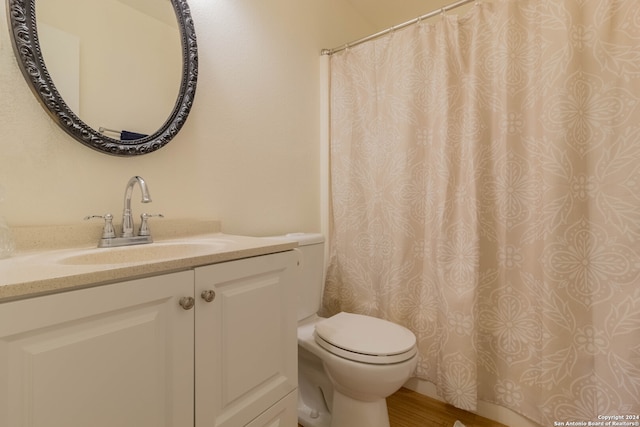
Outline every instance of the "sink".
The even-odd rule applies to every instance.
[[[218,252],[228,247],[230,243],[223,239],[209,239],[198,241],[163,242],[142,245],[111,248],[91,249],[71,252],[57,257],[56,263],[66,265],[96,265],[153,262],[158,261],[203,256]]]

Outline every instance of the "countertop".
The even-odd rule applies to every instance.
[[[220,229],[216,222],[207,222],[196,228],[191,224],[185,228],[166,226],[165,232],[159,232],[158,237],[154,237],[154,243],[116,248],[96,249],[100,231],[91,227],[90,237],[94,243],[75,237],[73,242],[64,243],[64,239],[53,236],[58,230],[20,230],[14,234],[20,236],[16,241],[17,250],[13,257],[0,260],[0,302],[99,285],[189,269],[200,266],[290,250],[298,246],[296,242],[225,234],[215,230]],[[83,256],[101,256],[110,251],[118,251],[122,257],[115,263],[68,262]],[[151,259],[135,256],[130,261],[127,257],[127,251],[140,255],[144,250],[169,246],[169,251]],[[57,241],[57,247],[50,247],[51,240]],[[78,231],[65,229],[65,233]],[[187,230],[181,233],[178,229]]]

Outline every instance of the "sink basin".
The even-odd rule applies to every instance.
[[[133,246],[127,246],[114,248],[94,249],[73,252],[60,257],[55,261],[59,264],[68,265],[91,265],[137,263],[202,256],[218,252],[228,247],[229,241],[215,239],[211,240],[187,242],[169,242],[155,243]]]

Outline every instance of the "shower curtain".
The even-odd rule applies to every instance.
[[[640,9],[636,0],[482,0],[460,18],[449,13],[431,22],[422,22],[332,55],[330,61],[330,247],[323,313],[348,311],[378,316],[406,326],[416,334],[420,353],[416,376],[436,384],[440,397],[458,407],[474,410],[479,399],[502,405],[546,426],[556,423],[600,421],[609,416],[640,415]]]

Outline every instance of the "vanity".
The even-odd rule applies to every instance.
[[[295,278],[298,260],[295,243],[221,234],[215,221],[190,224],[182,235],[175,224],[154,229],[157,241],[148,245],[98,249],[94,243],[66,242],[66,249],[59,246],[71,230],[16,230],[18,246],[37,247],[41,249],[19,251],[14,257],[0,261],[0,426],[86,427],[281,426],[297,426],[297,359]],[[56,248],[43,248],[44,242],[55,242]],[[88,225],[93,237],[99,236],[99,230]]]
[[[83,226],[13,228],[18,253],[0,261],[0,427],[227,427],[246,426],[293,427],[297,425],[297,307],[294,287],[298,261],[294,243],[221,234],[219,224],[205,221],[174,223],[164,219],[153,225],[155,239],[151,239],[147,220],[156,215],[142,214],[139,232],[134,235],[131,213],[131,190],[139,184],[145,204],[150,201],[144,180],[136,175],[127,184],[121,234],[112,227],[113,214],[102,214],[105,225],[87,223]],[[7,16],[16,60],[32,92],[53,121],[73,139],[99,153],[114,156],[142,156],[164,147],[180,132],[194,103],[198,72],[198,52],[193,18],[186,0],[151,2],[61,0],[54,2],[30,0],[7,0]]]

